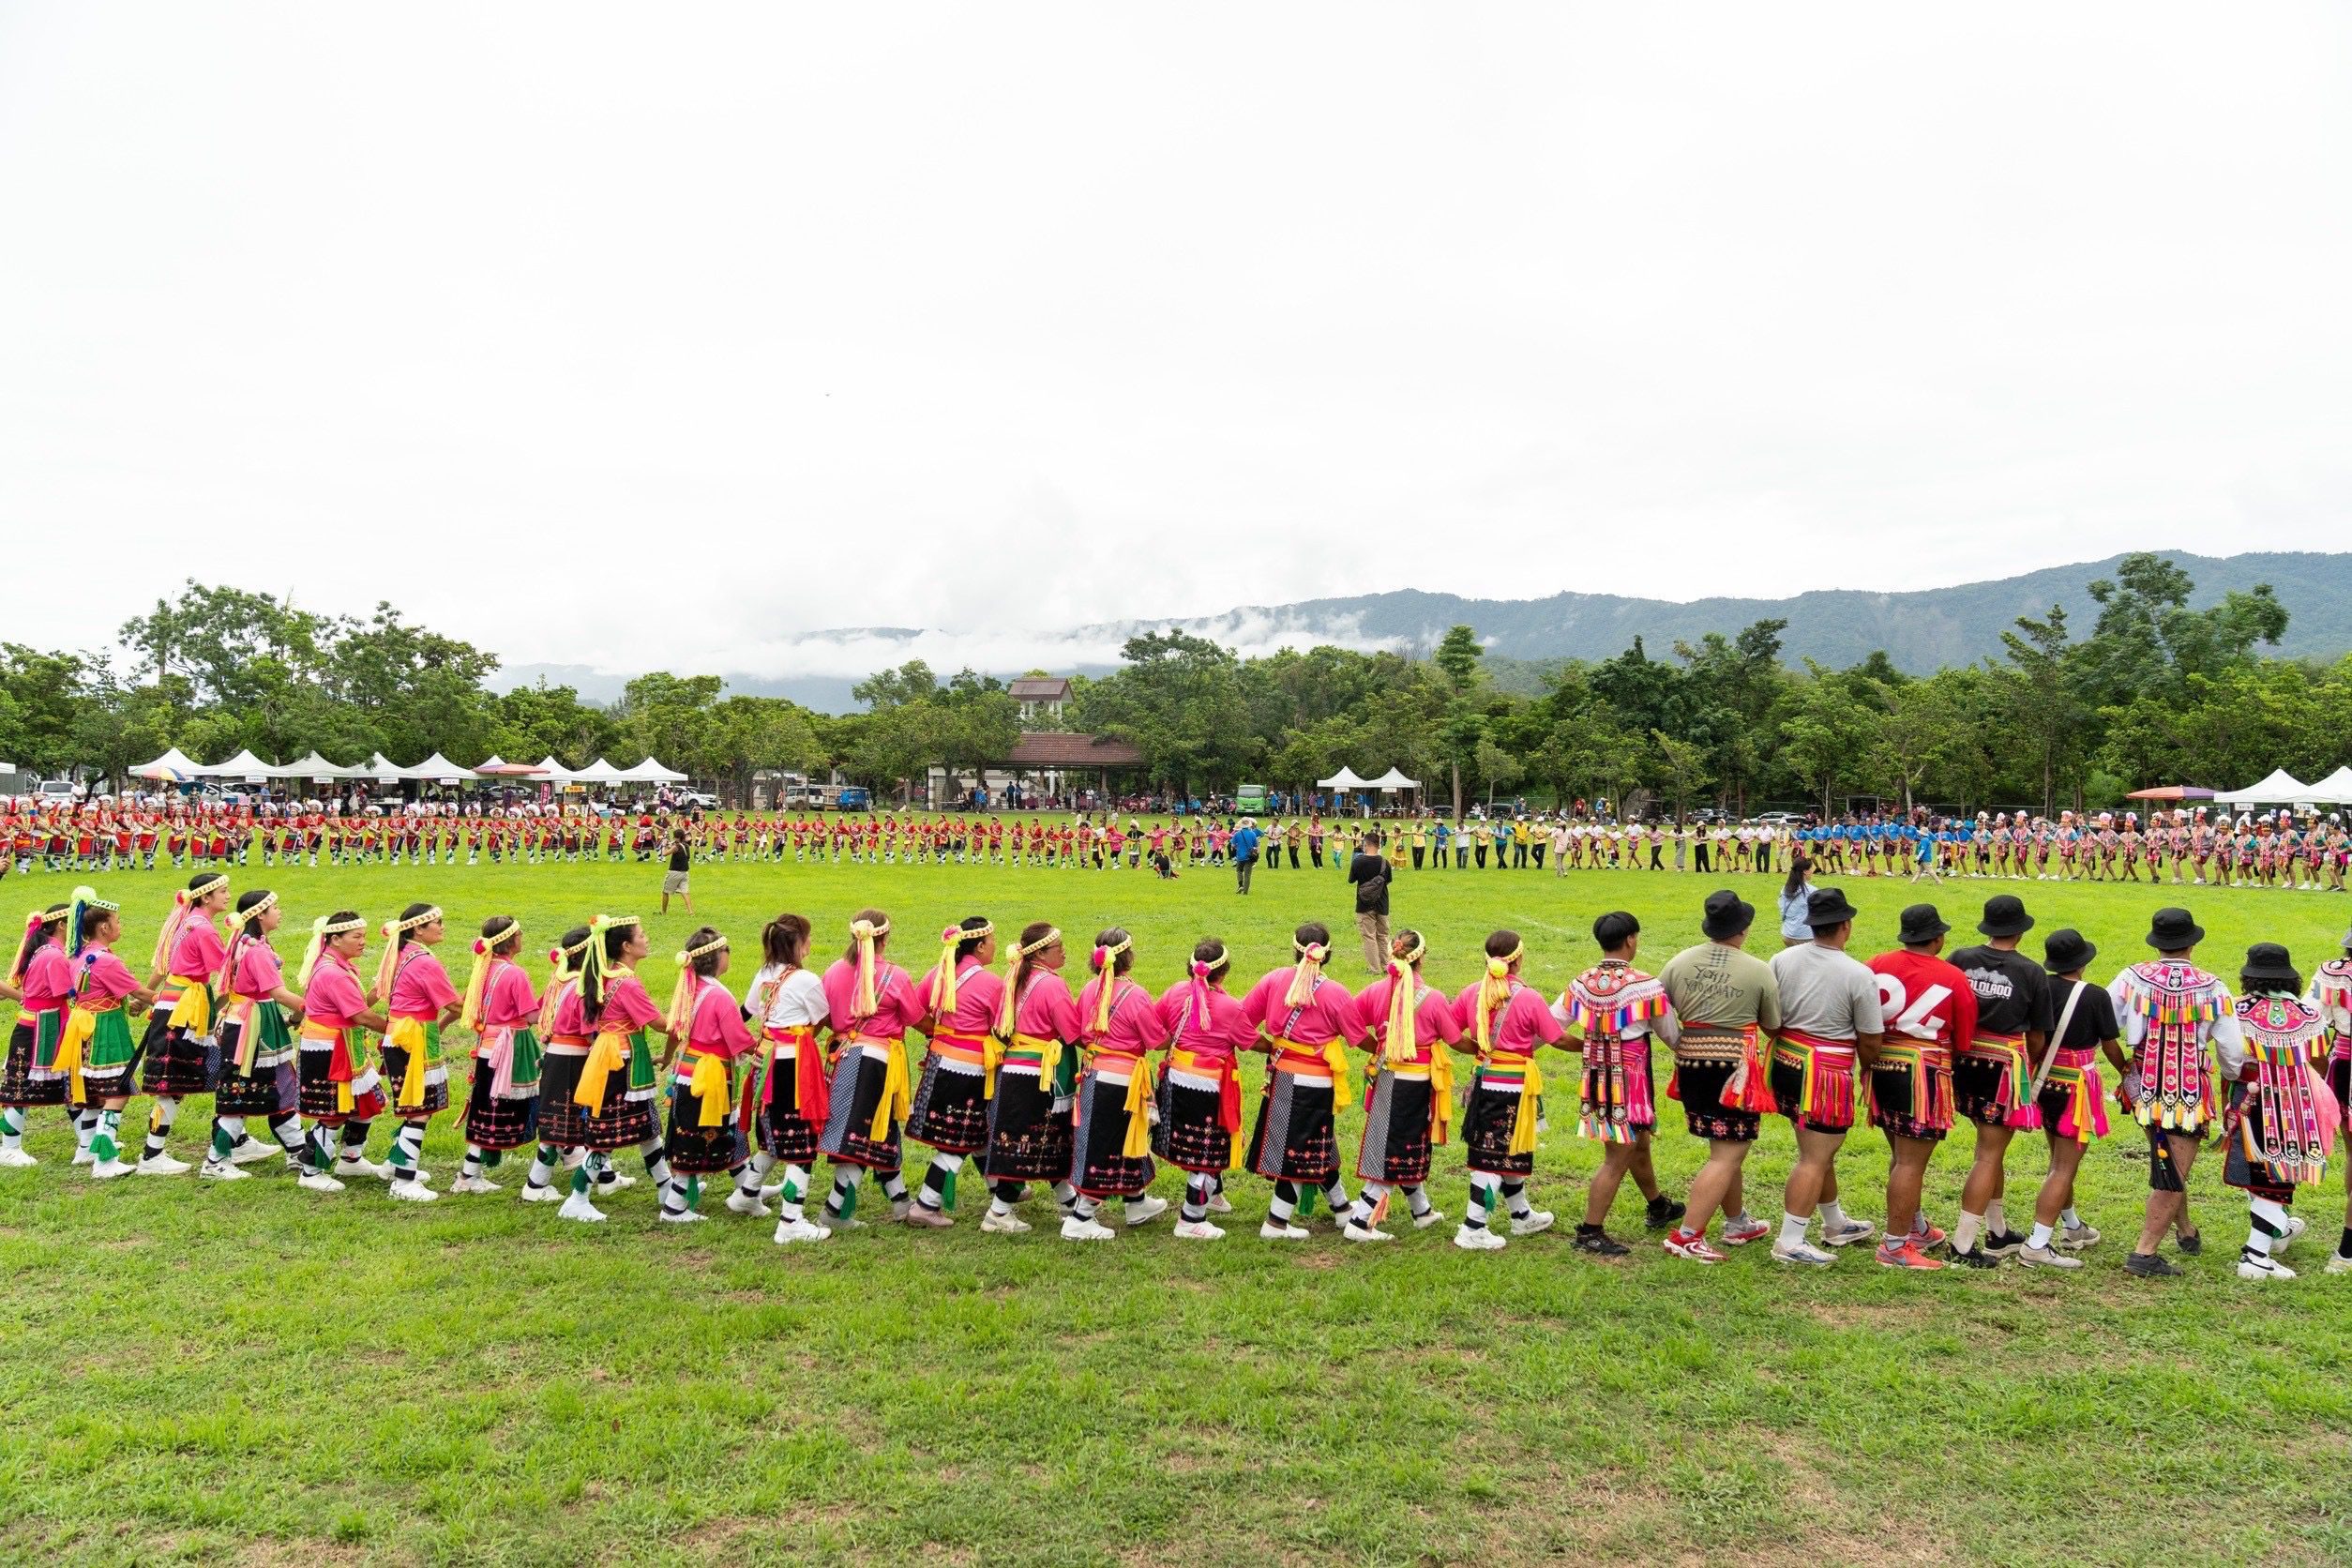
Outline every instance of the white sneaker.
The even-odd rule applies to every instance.
[[[2021,1266],[2069,1270],[2083,1267],[2083,1260],[2079,1258],[2059,1252],[2051,1247],[2036,1247],[2028,1245],[2017,1254],[2017,1259]]]
[[[1772,1257],[1778,1262],[1816,1266],[1828,1266],[1834,1262],[1833,1256],[1803,1241],[1791,1244],[1775,1244],[1772,1250]]]
[[[1146,1224],[1167,1212],[1168,1205],[1165,1199],[1148,1196],[1136,1202],[1124,1205],[1124,1224],[1131,1228]]]
[[[482,1176],[466,1176],[461,1174],[452,1182],[447,1190],[453,1194],[482,1194],[494,1193],[502,1190],[498,1184]]]
[[[2330,1274],[2352,1274],[2352,1256],[2334,1254],[2329,1257],[2325,1266],[2324,1273]]]
[[[1360,1222],[1351,1220],[1344,1226],[1341,1233],[1344,1240],[1353,1243],[1392,1242],[1395,1238],[1390,1233],[1378,1229],[1366,1222]]]
[[[2056,1246],[2060,1250],[2072,1253],[2083,1251],[2097,1245],[2102,1239],[2101,1232],[2087,1224],[2066,1228],[2055,1240]]]
[[[1446,1216],[1441,1210],[1433,1207],[1424,1213],[1411,1216],[1415,1229],[1425,1229],[1443,1221]]]
[[[281,1147],[274,1142],[265,1142],[248,1135],[234,1144],[229,1155],[230,1163],[240,1166],[264,1161],[282,1153]]]
[[[539,1204],[564,1201],[567,1195],[566,1191],[551,1183],[544,1185],[525,1185],[519,1195],[521,1201]]]
[[[757,1193],[746,1193],[739,1189],[730,1193],[724,1206],[731,1213],[757,1217],[767,1217],[772,1212]]]
[[[1221,1190],[1212,1195],[1206,1206],[1209,1213],[1215,1214],[1229,1214],[1233,1212],[1233,1205]]]
[[[135,1168],[138,1174],[148,1175],[172,1176],[185,1174],[193,1168],[188,1163],[174,1158],[166,1153],[142,1156]]]
[[[216,1181],[232,1181],[250,1179],[250,1173],[227,1161],[208,1159],[201,1166],[198,1172],[201,1179]]]
[[[2243,1257],[2237,1266],[2238,1277],[2244,1280],[2290,1279],[2297,1277],[2294,1271],[2269,1258]]]
[[[665,1209],[658,1214],[659,1220],[665,1223],[683,1225],[702,1222],[708,1217],[694,1210],[671,1211]]]
[[[1831,1226],[1825,1223],[1823,1234],[1824,1243],[1830,1247],[1845,1247],[1869,1239],[1876,1233],[1874,1222],[1849,1217],[1840,1225]]]
[[[86,1145],[79,1146],[70,1163],[77,1166],[88,1165],[96,1163],[92,1152]]]
[[[2271,1240],[2269,1245],[2269,1254],[2274,1259],[2282,1255],[2287,1250],[2289,1244],[2307,1230],[2309,1223],[2299,1216],[2289,1215],[2287,1222],[2287,1228],[2284,1234]]]
[[[1115,1231],[1093,1219],[1085,1219],[1073,1215],[1063,1220],[1060,1232],[1063,1239],[1077,1241],[1094,1241],[1114,1239]]]
[[[1511,1217],[1510,1229],[1513,1236],[1524,1236],[1539,1233],[1550,1229],[1556,1220],[1553,1213],[1538,1210],[1530,1210],[1527,1214]]]
[[[397,1200],[408,1202],[423,1203],[436,1201],[441,1195],[428,1186],[419,1179],[390,1183],[387,1188],[388,1196]]]
[[[390,1176],[390,1167],[385,1163],[369,1161],[363,1157],[354,1159],[339,1156],[336,1171],[339,1177],[347,1178],[366,1177],[388,1181]]]
[[[890,1205],[892,1222],[904,1224],[914,1206],[912,1199],[893,1200]]]
[[[596,1208],[585,1194],[569,1194],[559,1211],[559,1218],[588,1223],[603,1222],[607,1216]]]
[[[1501,1250],[1507,1246],[1506,1239],[1490,1229],[1483,1227],[1475,1229],[1464,1225],[1458,1227],[1453,1240],[1454,1245],[1464,1250]]]
[[[1214,1240],[1222,1238],[1226,1232],[1222,1229],[1205,1220],[1199,1221],[1179,1221],[1173,1229],[1173,1235],[1180,1239],[1198,1240]]]
[[[320,1192],[339,1192],[344,1190],[344,1184],[329,1174],[314,1171],[308,1171],[299,1177],[297,1184],[304,1189]]]
[[[801,1242],[819,1242],[830,1239],[832,1230],[804,1218],[796,1220],[784,1220],[776,1229],[774,1239],[778,1245]]]
[[[36,1166],[39,1163],[38,1159],[21,1148],[0,1149],[0,1168],[27,1168]]]
[[[1304,1240],[1311,1234],[1306,1229],[1294,1225],[1278,1223],[1270,1219],[1262,1223],[1259,1234],[1262,1240]]]
[[[599,1192],[614,1192],[626,1190],[636,1184],[638,1178],[614,1171],[609,1171],[602,1174],[594,1181],[593,1185]]]
[[[758,1196],[762,1202],[773,1202],[779,1199],[783,1188],[781,1182],[761,1185],[758,1190]]]
[[[101,1162],[93,1160],[90,1174],[95,1180],[109,1180],[135,1174],[136,1166],[118,1158]]]
[[[1008,1212],[1000,1215],[992,1210],[985,1214],[979,1225],[980,1231],[985,1234],[1018,1234],[1030,1232],[1033,1228],[1016,1214]]]

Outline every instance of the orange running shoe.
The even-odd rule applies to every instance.
[[[1881,1267],[1918,1271],[1937,1271],[1947,1266],[1941,1261],[1925,1256],[1912,1238],[1907,1236],[1896,1245],[1882,1244],[1877,1249],[1876,1259]]]

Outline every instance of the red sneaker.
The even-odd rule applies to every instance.
[[[1942,1261],[1926,1257],[1919,1248],[1914,1238],[1906,1237],[1899,1245],[1881,1244],[1877,1250],[1876,1259],[1880,1266],[1915,1271],[1937,1271],[1947,1267]]]
[[[1678,1229],[1669,1232],[1661,1244],[1667,1254],[1708,1264],[1725,1261],[1726,1255],[1709,1244],[1702,1234],[1687,1233]]]
[[[1922,1223],[1921,1227],[1911,1231],[1907,1239],[1922,1250],[1930,1250],[1945,1242],[1947,1235],[1945,1230],[1933,1225]]]

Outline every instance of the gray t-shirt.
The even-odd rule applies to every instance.
[[[1685,1024],[1714,1024],[1736,1029],[1757,1022],[1768,1030],[1780,1026],[1782,1017],[1781,1001],[1772,968],[1761,959],[1739,948],[1710,942],[1683,950],[1669,960],[1658,975],[1679,1018]]]
[[[1877,979],[1865,965],[1843,952],[1812,942],[1782,950],[1771,959],[1770,967],[1779,986],[1784,1028],[1832,1040],[1853,1040],[1860,1034],[1884,1033]]]

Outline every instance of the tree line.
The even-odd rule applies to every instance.
[[[1855,796],[1959,807],[2104,807],[2147,783],[2240,786],[2279,766],[2307,777],[2339,764],[2352,746],[2352,656],[2332,663],[2271,657],[2288,615],[2267,585],[2193,609],[2194,581],[2177,564],[2139,553],[2091,587],[2095,622],[2079,637],[2061,607],[2021,618],[1981,663],[1913,677],[1877,653],[1846,669],[1783,663],[1780,619],[1651,652],[1641,640],[1607,661],[1560,661],[1498,685],[1474,627],[1455,626],[1425,655],[1323,646],[1252,657],[1176,629],[1131,638],[1115,671],[1076,680],[1070,727],[1134,744],[1153,791],[1180,797],[1222,792],[1245,780],[1301,793],[1341,767],[1403,767],[1444,805],[1508,794],[1558,802],[1652,793],[1666,810],[1802,802],[1829,813]],[[866,712],[825,716],[782,699],[725,693],[718,675],[641,674],[608,707],[560,685],[491,690],[495,654],[408,622],[387,603],[365,619],[313,613],[263,593],[189,582],[184,594],[122,624],[116,651],[59,652],[0,643],[0,756],[47,774],[76,768],[112,779],[172,745],[202,760],[247,749],[283,762],[312,749],[345,762],[377,752],[411,763],[438,749],[459,761],[656,757],[746,800],[755,770],[834,770],[884,792],[912,793],[934,763],[964,780],[1010,753],[1023,722],[1003,680],[966,670],[942,679],[919,660],[876,673],[853,688]]]

